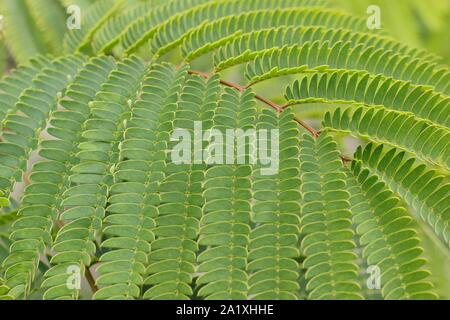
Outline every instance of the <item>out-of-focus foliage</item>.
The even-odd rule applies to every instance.
[[[362,16],[367,16],[367,8],[371,5],[378,5],[381,10],[381,27],[385,29],[396,38],[412,46],[426,48],[431,52],[435,53],[443,57],[443,63],[450,64],[450,43],[448,33],[450,29],[450,0],[335,0],[336,7],[344,9],[354,14]]]
[[[5,40],[8,45],[9,49],[17,62],[24,62],[31,57],[41,53],[48,53],[48,49],[45,44],[43,34],[38,27],[35,20],[31,16],[30,10],[27,4],[24,0],[4,0],[0,2],[1,13],[4,17],[3,20]]]
[[[7,53],[6,48],[3,42],[0,39],[0,72],[2,72],[6,69],[7,59]]]

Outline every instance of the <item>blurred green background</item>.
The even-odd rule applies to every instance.
[[[359,16],[368,16],[366,10],[369,5],[378,5],[381,10],[381,20],[382,28],[386,30],[397,39],[413,47],[424,48],[442,57],[442,62],[450,66],[450,43],[448,33],[450,29],[450,0],[334,0],[335,7],[340,8]]]

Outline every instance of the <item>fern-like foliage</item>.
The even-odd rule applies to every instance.
[[[302,147],[300,155],[301,167],[301,190],[303,195],[302,202],[302,222],[300,233],[303,237],[301,244],[301,249],[304,256],[303,267],[308,269],[305,275],[307,282],[306,288],[309,298],[316,299],[358,299],[362,298],[359,292],[361,288],[357,282],[358,268],[355,262],[357,255],[353,252],[356,247],[353,230],[349,229],[352,225],[350,206],[350,194],[347,189],[345,170],[336,150],[336,144],[326,132],[320,135],[315,141],[309,136],[305,136],[301,142]]]
[[[300,188],[301,182],[299,174],[300,170],[299,148],[300,134],[298,126],[293,120],[292,112],[287,111],[278,115],[268,110],[263,110],[258,117],[257,130],[279,130],[279,145],[280,153],[279,174],[272,176],[263,175],[262,168],[257,168],[254,173],[253,189],[255,202],[252,209],[254,213],[252,220],[259,225],[250,232],[249,270],[253,271],[249,279],[249,295],[255,299],[297,299],[301,296],[299,282],[300,277],[298,260],[301,254],[298,247],[300,218],[299,216],[301,195]],[[269,148],[269,141],[266,146]]]
[[[290,299],[426,299],[449,298],[448,283],[438,277],[432,254],[423,248],[431,246],[449,263],[450,229],[448,172],[450,165],[450,72],[433,54],[401,44],[382,31],[366,29],[366,20],[330,8],[326,0],[192,0],[180,1],[101,0],[76,2],[84,12],[81,29],[45,33],[42,41],[52,50],[42,52],[24,44],[14,31],[8,34],[12,49],[60,54],[54,44],[63,41],[64,56],[37,55],[0,80],[0,117],[3,129],[0,135],[0,225],[8,226],[8,255],[0,263],[0,299],[25,299],[37,296],[47,299]],[[4,1],[13,18],[26,5],[36,8],[32,20],[17,19],[8,28],[33,30],[32,22],[47,30],[55,29],[62,12],[54,20],[37,1]],[[182,128],[193,137],[194,152],[187,161],[175,162],[171,154],[178,151]],[[307,106],[320,113],[321,129],[300,117]],[[237,130],[247,133],[239,145],[221,139],[219,133]],[[350,158],[342,140],[348,134],[363,143]],[[266,159],[275,151],[278,170],[270,175],[258,156]],[[236,67],[244,72],[239,85],[222,77]],[[368,286],[366,269],[378,270],[379,287]],[[281,77],[289,83],[283,92],[265,84]],[[212,73],[194,70],[199,61],[206,61]],[[239,157],[220,159],[223,151],[235,152],[245,150]],[[90,290],[76,284],[80,278],[86,279]],[[250,138],[259,137],[257,147]],[[61,1],[65,7],[75,2]]]

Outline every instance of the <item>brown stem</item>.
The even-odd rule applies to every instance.
[[[349,158],[345,156],[341,155],[340,157],[344,163],[353,161],[353,159],[351,158]]]
[[[279,113],[283,112],[284,110],[281,106],[257,94],[256,93],[255,98],[271,107],[277,111]],[[318,132],[313,128],[305,122],[297,117],[295,117],[294,120],[311,133],[314,137],[318,137]],[[246,90],[246,88],[244,87],[228,81],[220,79],[220,83],[226,86],[237,89],[238,91],[242,92]],[[205,78],[209,78],[212,76],[209,74],[194,70],[188,70],[189,75],[190,74],[194,74],[199,75]]]
[[[96,284],[95,285],[95,280],[90,270],[90,267],[86,267],[85,270],[85,275],[91,289],[93,293],[97,292],[98,290],[98,288]]]
[[[255,98],[273,108],[279,113],[283,112],[288,105],[281,106],[261,96],[256,94]],[[314,138],[317,138],[320,134],[321,131],[316,130],[309,125],[304,121],[298,118],[299,117],[294,117],[294,120],[311,133]],[[241,92],[245,91],[247,88],[228,81],[220,79],[220,83],[224,85],[235,89]],[[193,74],[201,76],[207,79],[213,75],[206,73],[190,69],[188,72],[189,74]],[[340,157],[344,163],[352,161],[353,159],[346,157],[341,155]]]

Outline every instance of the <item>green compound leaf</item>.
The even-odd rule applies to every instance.
[[[450,241],[449,188],[449,71],[436,56],[393,39],[384,30],[367,30],[367,20],[334,9],[326,0],[132,0],[64,1],[48,4],[43,1],[4,1],[2,7],[6,22],[5,39],[14,58],[22,63],[0,79],[0,228],[0,300],[29,299],[67,300],[88,299],[211,300],[428,299],[449,298],[445,272],[448,262]],[[66,30],[57,27],[67,22],[64,10],[71,4],[81,8],[81,29]],[[62,50],[68,55],[54,57],[44,55]]]

